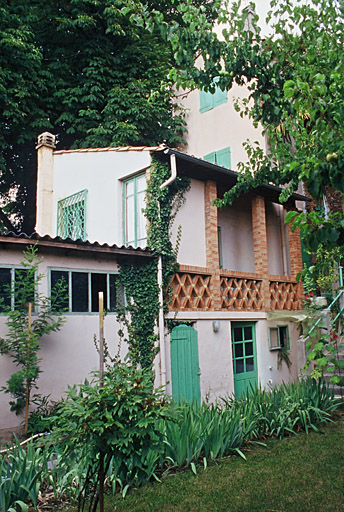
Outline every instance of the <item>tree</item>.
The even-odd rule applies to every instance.
[[[315,250],[320,243],[326,244],[327,249],[339,247],[344,255],[344,220],[341,208],[336,212],[325,212],[323,205],[323,196],[326,192],[343,194],[344,188],[344,64],[342,57],[344,33],[344,7],[342,1],[310,0],[270,0],[271,9],[267,20],[272,30],[271,35],[263,35],[253,3],[248,9],[241,10],[240,2],[233,2],[231,8],[214,6],[218,11],[218,22],[226,24],[220,40],[212,30],[212,23],[203,18],[203,25],[185,27],[175,26],[172,37],[178,64],[172,76],[181,86],[191,85],[210,90],[213,78],[218,77],[217,85],[223,89],[230,89],[234,83],[247,86],[249,96],[236,108],[246,115],[256,124],[260,123],[269,140],[270,152],[267,156],[260,146],[246,144],[250,163],[239,167],[241,175],[236,186],[225,194],[223,200],[217,200],[217,206],[223,206],[231,202],[236,196],[265,182],[273,182],[286,188],[280,198],[285,201],[301,182],[319,205],[318,210],[302,213],[292,212],[287,219],[293,221],[292,228],[300,226],[307,249]],[[188,4],[186,16],[197,19],[195,8]],[[195,56],[200,56],[204,62],[202,68],[195,63]]]
[[[19,415],[25,408],[25,435],[27,432],[28,408],[29,408],[31,391],[35,386],[41,372],[39,354],[41,337],[57,330],[63,325],[64,317],[56,313],[61,310],[65,296],[65,286],[60,282],[54,290],[54,294],[49,298],[42,295],[38,290],[39,284],[44,276],[38,273],[38,268],[42,260],[37,258],[37,250],[36,246],[30,246],[24,253],[24,257],[21,263],[22,269],[15,269],[15,278],[13,283],[2,291],[11,298],[8,305],[1,303],[1,311],[7,315],[6,325],[9,331],[5,338],[0,338],[0,355],[8,354],[19,369],[13,373],[2,390],[12,395],[13,399],[10,403],[10,409]]]
[[[13,2],[3,0],[0,4],[0,37],[2,50],[0,54],[0,110],[2,122],[0,129],[0,165],[2,173],[0,183],[0,221],[7,230],[19,229],[31,234],[35,224],[36,170],[35,140],[40,132],[48,130],[58,135],[59,148],[100,147],[132,144],[141,145],[153,145],[165,142],[173,147],[181,142],[184,129],[183,114],[173,102],[172,80],[168,78],[168,72],[176,63],[171,44],[158,28],[176,20],[180,26],[185,25],[182,15],[183,1],[145,0],[59,0],[54,2],[18,0]],[[209,6],[213,1],[193,0],[195,6],[215,16]],[[156,23],[147,26],[142,21],[154,15]]]

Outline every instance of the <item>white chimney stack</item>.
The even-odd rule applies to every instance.
[[[43,235],[47,234],[53,237],[53,185],[54,163],[53,151],[56,146],[56,136],[48,132],[44,132],[38,136],[37,147],[37,184],[36,207],[36,224],[35,229],[38,234]]]

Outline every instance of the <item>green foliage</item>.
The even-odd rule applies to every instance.
[[[222,9],[215,1],[213,7],[225,27],[220,38],[213,32],[211,22],[207,21],[200,8],[196,14],[194,5],[186,4],[184,16],[194,20],[187,29],[180,23],[170,36],[177,50],[180,67],[172,74],[180,84],[210,89],[213,78],[219,77],[218,85],[223,89],[231,89],[234,83],[247,86],[248,97],[237,101],[235,106],[243,118],[246,114],[256,127],[260,123],[269,142],[269,154],[257,143],[245,143],[249,161],[238,166],[241,175],[235,187],[224,194],[223,199],[216,200],[219,207],[232,202],[234,198],[264,183],[273,183],[284,187],[280,200],[285,201],[302,181],[313,198],[321,204],[328,187],[344,193],[344,64],[342,54],[344,27],[344,5],[342,1],[312,0],[305,2],[292,2],[288,0],[271,0],[266,22],[269,26],[263,33],[252,1],[249,9],[242,9],[242,2],[232,2],[230,6],[223,4]],[[320,242],[329,248],[340,247],[342,256],[344,252],[344,218],[342,212],[326,215],[322,209],[309,213],[294,214],[293,227],[299,226],[303,233],[303,239],[307,248],[314,250]],[[204,65],[200,70],[193,62],[195,55],[201,55]],[[247,25],[249,15],[250,30]]]
[[[158,427],[158,420],[167,414],[165,398],[160,390],[152,390],[151,373],[124,363],[120,363],[105,373],[104,382],[95,379],[92,383],[86,382],[80,386],[70,388],[66,399],[61,403],[54,421],[53,435],[50,439],[52,446],[69,459],[80,461],[83,469],[98,466],[100,452],[105,454],[106,472],[111,469],[114,485],[120,481],[122,486],[143,485],[152,475],[163,448],[163,436]],[[85,481],[85,473],[79,477]],[[57,471],[61,471],[57,464]],[[66,474],[66,467],[62,472]]]
[[[159,29],[163,25],[171,23],[171,33],[174,19],[186,26],[187,20],[183,20],[184,1],[170,2],[129,0],[87,0],[62,0],[55,2],[16,0],[0,7],[0,37],[3,50],[0,57],[0,108],[2,123],[0,131],[0,164],[2,172],[0,195],[6,204],[4,211],[7,216],[11,213],[16,215],[16,225],[20,224],[24,232],[31,233],[35,223],[36,156],[34,149],[34,141],[39,133],[48,130],[58,135],[59,148],[96,147],[124,145],[154,145],[164,142],[174,147],[179,144],[185,131],[183,113],[175,102],[170,101],[174,97],[173,80],[168,77],[169,70],[178,64],[173,46]],[[193,4],[210,13],[212,1],[202,2],[194,0]],[[154,24],[144,22],[154,16]],[[9,200],[9,190],[13,191],[13,199]],[[11,229],[11,225],[7,218],[6,228]]]
[[[136,365],[140,364],[143,369],[152,369],[153,361],[156,354],[155,343],[157,338],[154,331],[159,311],[159,287],[157,281],[157,265],[156,258],[143,265],[129,265],[121,264],[119,272],[119,279],[125,290],[126,304],[119,312],[118,317],[119,321],[125,326],[127,333],[126,342],[127,340],[129,354],[132,364]],[[123,334],[122,329],[120,334]]]
[[[306,433],[310,429],[317,431],[317,423],[331,421],[331,413],[339,407],[339,403],[333,399],[333,392],[321,381],[316,381],[308,377],[307,379],[294,383],[284,384],[274,387],[268,392],[262,389],[248,390],[245,396],[241,399],[228,399],[224,401],[234,412],[240,412],[243,430],[248,433],[245,440],[258,439],[267,436],[275,436],[282,438],[305,429]]]
[[[156,352],[155,343],[157,338],[154,332],[159,312],[159,287],[157,283],[157,258],[142,266],[120,264],[119,277],[125,290],[126,304],[119,313],[119,319],[126,328],[128,335],[126,339],[129,349],[129,356],[134,364],[140,364],[142,368],[151,369]],[[182,203],[185,192],[189,188],[190,179],[183,177],[178,177],[168,186],[160,190],[160,185],[170,177],[169,165],[162,163],[155,159],[150,170],[150,177],[147,185],[146,206],[144,213],[149,223],[148,232],[148,247],[158,255],[162,256],[163,274],[163,290],[167,299],[165,303],[166,309],[169,301],[168,289],[172,275],[177,271],[177,248],[173,248],[170,238],[172,225],[176,214]]]
[[[168,164],[160,162],[157,158],[153,158],[153,164],[150,170],[150,176],[147,187],[146,206],[144,212],[149,224],[148,227],[148,247],[158,254],[162,256],[163,268],[163,288],[165,292],[168,288],[172,276],[178,269],[177,256],[181,234],[180,229],[178,240],[174,249],[171,242],[171,229],[177,213],[185,199],[185,192],[190,188],[190,178],[182,176],[177,176],[175,180],[170,184],[162,189],[160,187],[170,176],[170,169]]]
[[[43,471],[47,472],[47,452],[35,447],[33,443],[28,443],[25,449],[21,447],[16,438],[14,443],[8,450],[6,454],[0,455],[0,512],[17,512],[15,511],[29,512],[28,504],[31,503],[34,509],[37,510],[37,501],[41,482],[41,478]]]
[[[52,306],[58,304],[65,291],[63,287],[59,287],[52,304],[50,299],[42,295],[38,290],[40,282],[44,276],[38,273],[38,269],[42,260],[37,258],[37,247],[30,246],[25,250],[21,264],[23,268],[15,272],[15,284],[6,292],[10,296],[14,307],[2,305],[2,310],[7,316],[6,324],[8,331],[6,338],[0,338],[0,354],[9,356],[19,369],[13,373],[2,390],[10,394],[14,398],[10,403],[10,409],[18,414],[22,412],[26,404],[29,404],[31,388],[35,387],[40,371],[40,360],[38,356],[41,338],[51,332],[59,330],[63,323],[63,317],[53,315]],[[29,301],[33,306],[33,313],[31,326],[29,326],[28,309]]]

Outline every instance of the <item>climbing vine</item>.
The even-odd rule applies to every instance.
[[[156,343],[157,337],[155,330],[159,313],[159,287],[157,282],[158,258],[161,254],[163,266],[163,291],[168,291],[172,275],[178,270],[177,255],[182,230],[178,229],[176,249],[171,244],[171,228],[177,212],[184,200],[184,195],[190,184],[190,179],[186,177],[178,177],[168,186],[160,190],[160,185],[170,177],[169,165],[153,159],[147,186],[145,215],[149,224],[147,236],[147,245],[156,256],[147,263],[139,266],[122,264],[119,269],[119,279],[125,290],[126,304],[120,311],[117,318],[126,327],[129,356],[134,364],[146,369],[152,369],[154,358],[156,354]],[[169,299],[167,294],[164,306],[167,310]],[[124,336],[123,329],[119,335]]]

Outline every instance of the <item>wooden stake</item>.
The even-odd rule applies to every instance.
[[[25,437],[27,437],[28,425],[29,404],[30,394],[29,380],[27,377],[26,382],[26,393],[25,414],[25,424],[24,429]],[[32,315],[32,305],[31,301],[28,305],[28,329],[27,350],[27,365],[29,360],[30,354],[30,339],[31,335]]]
[[[104,373],[104,303],[103,292],[99,292],[98,296],[99,302],[99,335],[100,343],[99,347],[100,363],[100,386],[103,387]],[[104,512],[104,483],[105,479],[104,470],[104,452],[100,449],[99,460],[99,512]]]
[[[99,335],[100,343],[99,347],[100,363],[100,378],[101,384],[103,383],[104,375],[104,305],[103,292],[99,292],[98,294],[99,306]]]

